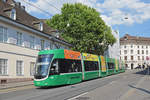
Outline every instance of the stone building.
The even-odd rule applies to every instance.
[[[68,49],[71,45],[63,40],[55,36],[54,34],[58,33],[56,32],[58,31],[54,30],[37,18],[32,16],[26,12],[25,7],[20,4],[22,3],[16,2],[13,0],[0,0],[0,83],[12,82],[30,80],[33,78],[33,71],[36,60],[37,55],[39,51],[39,50],[50,49],[55,49],[59,48]]]
[[[131,36],[128,34],[127,33],[124,37],[120,38],[120,59],[125,61],[125,64],[126,68],[131,69],[133,69],[137,67],[141,67],[145,66],[145,68],[147,64],[150,64],[149,60],[150,62],[150,36],[149,38],[147,37]]]

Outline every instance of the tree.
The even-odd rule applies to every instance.
[[[64,4],[61,10],[61,14],[57,14],[54,16],[49,20],[47,22],[48,25],[53,28],[61,31],[62,32],[61,37],[65,40],[73,45],[72,49],[77,51],[90,53],[99,55],[103,55],[104,51],[108,48],[108,45],[113,45],[113,44],[116,40],[113,35],[112,36],[111,30],[105,23],[100,16],[99,11],[98,13],[95,9],[79,3],[75,3],[77,4]]]

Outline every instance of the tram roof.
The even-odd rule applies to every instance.
[[[62,58],[71,59],[75,59],[80,60],[81,58],[81,53],[76,51],[69,50],[63,49],[54,49],[52,50],[43,50],[38,53],[38,55],[53,54],[54,54],[54,57],[57,58]],[[96,55],[86,53],[82,53],[82,54],[85,58],[82,58],[85,60],[94,61],[98,61],[98,56]],[[115,62],[115,59],[113,58],[104,57],[107,62]],[[87,56],[89,55],[91,55],[90,58]],[[86,57],[88,57],[87,59]],[[56,54],[58,55],[55,55]]]

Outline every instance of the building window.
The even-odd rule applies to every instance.
[[[41,50],[44,50],[44,46],[45,42],[44,40],[41,40]]]
[[[133,50],[131,50],[131,54],[133,54]]]
[[[140,56],[138,56],[138,60],[140,60]]]
[[[0,26],[0,42],[7,42],[8,38],[7,33],[7,28]]]
[[[123,47],[126,48],[126,45]]]
[[[30,43],[30,48],[34,49],[35,45],[35,41],[34,43],[35,39],[35,37],[34,36],[30,36],[30,41],[29,39]]]
[[[127,54],[127,50],[124,50],[124,54]]]
[[[13,9],[11,11],[10,17],[14,20],[16,20],[16,11],[17,10]]]
[[[144,54],[144,50],[142,50],[142,54]]]
[[[18,76],[22,76],[23,74],[23,61],[18,60],[16,63],[16,75]]]
[[[56,49],[60,49],[61,45],[57,43],[54,43],[54,44],[56,48]]]
[[[127,56],[126,57],[125,55],[124,60],[127,60]]]
[[[137,54],[140,54],[140,51],[138,49]]]
[[[30,62],[30,75],[33,76],[34,74],[34,72],[35,62]]]
[[[148,55],[148,50],[146,50],[146,54]]]
[[[133,48],[133,45],[131,45],[131,48]]]
[[[20,45],[21,47],[22,43],[22,33],[18,32],[17,33],[17,45]]]
[[[50,49],[53,49],[53,43],[52,42],[48,43],[50,44]]]
[[[143,45],[142,48],[144,48]]]
[[[121,54],[121,49],[120,51],[120,56]]]
[[[0,59],[0,75],[7,75],[7,71],[8,67],[7,66],[7,61],[9,60],[5,59]]]
[[[142,56],[142,60],[144,60],[144,56]]]
[[[136,47],[139,48],[139,46]]]
[[[131,56],[131,60],[135,59],[133,58],[135,57]]]
[[[148,46],[145,47],[148,48]]]

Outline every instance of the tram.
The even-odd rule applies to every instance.
[[[120,73],[125,71],[124,64],[123,62],[113,58],[109,58],[102,56],[95,55],[86,53],[82,53],[75,51],[63,49],[57,49],[53,50],[43,50],[39,52],[38,57],[36,62],[34,78],[34,85],[38,87],[53,86],[63,85],[72,84],[78,83],[83,81],[107,76]]]

